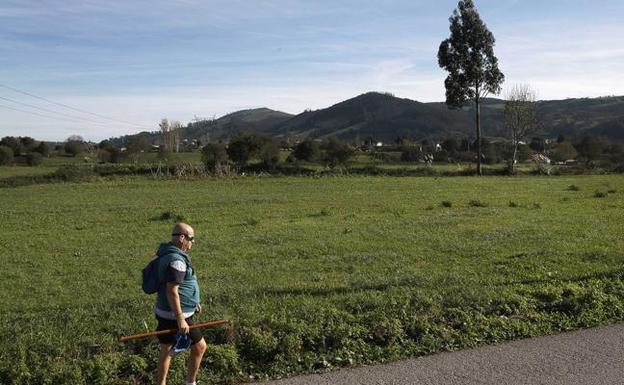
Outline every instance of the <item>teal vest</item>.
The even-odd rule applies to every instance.
[[[182,311],[185,313],[193,313],[196,307],[200,302],[200,291],[194,270],[190,264],[190,257],[170,242],[168,243],[162,243],[159,247],[157,254],[159,258],[158,270],[159,280],[162,283],[159,288],[156,301],[156,307],[161,310],[169,312],[172,311],[166,295],[166,284],[165,280],[167,268],[172,261],[177,260],[184,262],[187,266],[186,274],[183,283],[180,284],[178,290]]]

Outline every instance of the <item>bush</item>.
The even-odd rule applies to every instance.
[[[262,162],[262,164],[267,170],[273,171],[279,163],[280,159],[280,152],[279,143],[275,140],[271,138],[260,138],[260,146],[258,152],[258,156]]]
[[[158,158],[161,160],[167,160],[172,158],[173,153],[172,151],[165,148],[165,146],[160,146],[158,154]]]
[[[230,345],[220,345],[208,344],[208,346],[203,360],[208,364],[206,368],[206,375],[212,379],[216,383],[230,383],[239,377],[242,370],[237,352],[234,346]]]
[[[448,201],[442,201],[441,204],[442,208],[443,207],[451,208],[452,206],[452,202]]]
[[[421,152],[417,147],[411,146],[409,147],[404,147],[401,153],[401,157],[400,160],[404,162],[418,162],[421,157]]]
[[[320,158],[320,147],[319,143],[313,140],[308,139],[296,145],[292,152],[293,157],[298,160],[303,160],[313,162]]]
[[[182,214],[179,214],[172,211],[164,211],[158,218],[159,220],[166,221],[170,221],[172,220],[176,222],[186,222],[188,221],[187,217]]]
[[[43,160],[43,156],[41,153],[37,152],[31,152],[26,155],[26,162],[28,166],[36,166],[41,165]]]
[[[475,200],[470,200],[468,204],[469,207],[486,207],[488,206],[487,203],[481,202],[483,201]]]
[[[2,145],[0,147],[0,165],[10,165],[12,164],[14,159],[14,155],[13,151],[10,147]]]
[[[209,143],[203,147],[201,151],[202,157],[202,161],[207,171],[214,172],[222,166],[220,165],[225,165],[228,161],[228,156],[225,145],[221,143]]]
[[[379,151],[373,153],[373,157],[376,159],[386,163],[397,163],[401,161],[401,153],[397,152],[383,152]]]
[[[344,142],[337,138],[333,137],[329,139],[329,141],[324,144],[325,154],[324,160],[327,165],[333,168],[340,165],[344,165],[350,158],[353,154],[353,150]]]
[[[447,152],[449,151],[442,150],[437,152],[434,155],[434,160],[437,162],[447,163],[447,162],[451,161],[451,153]]]
[[[64,148],[65,152],[70,155],[74,157],[81,153],[85,152],[87,148],[86,149],[86,145],[87,144],[82,141],[78,140],[69,140],[65,143]]]
[[[257,155],[258,151],[260,148],[260,143],[257,136],[244,131],[239,131],[231,138],[226,151],[230,159],[239,167],[245,167],[251,158]]]
[[[51,174],[51,178],[55,180],[70,181],[77,181],[88,180],[93,178],[97,176],[97,175],[91,167],[70,165],[71,166],[60,167],[55,173]]]
[[[122,154],[120,149],[116,147],[110,146],[99,151],[98,156],[99,160],[104,163],[120,163],[122,159]]]
[[[37,152],[46,157],[49,156],[51,149],[49,144],[47,143],[42,141],[32,150],[35,152]]]
[[[24,150],[24,147],[19,137],[6,136],[8,137],[3,137],[0,141],[0,146],[4,146],[9,147],[12,151],[13,156],[20,156]]]

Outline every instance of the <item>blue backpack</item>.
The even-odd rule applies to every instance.
[[[143,291],[147,294],[152,294],[157,293],[162,282],[159,278],[158,270],[159,268],[159,262],[160,256],[156,255],[148,264],[142,271],[142,287]],[[188,268],[192,268],[187,258],[184,255],[183,258]]]
[[[160,282],[158,274],[159,257],[157,254],[147,265],[142,271],[142,287],[143,291],[147,294],[153,294],[157,292],[160,286]]]

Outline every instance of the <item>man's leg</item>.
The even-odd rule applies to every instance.
[[[160,350],[158,363],[156,383],[158,385],[166,385],[166,380],[171,360],[171,356],[169,354],[172,344],[160,344]]]
[[[191,348],[190,358],[188,364],[187,383],[195,383],[197,376],[199,367],[201,363],[202,358],[207,347],[207,345],[205,341],[203,337],[200,341],[192,345]]]

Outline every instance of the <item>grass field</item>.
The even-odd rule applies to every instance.
[[[228,382],[377,362],[624,320],[624,236],[624,176],[455,178],[327,177],[321,178],[257,177],[192,181],[137,178],[81,183],[62,183],[0,189],[0,262],[5,267],[0,286],[0,384],[126,384],[149,383],[156,364],[156,340],[146,340],[125,344],[116,343],[116,337],[155,327],[152,311],[153,298],[140,291],[140,272],[160,242],[166,240],[174,221],[160,219],[167,211],[183,217],[195,228],[197,242],[191,253],[200,281],[205,312],[199,320],[226,318],[235,322],[232,329],[206,332],[210,344],[201,378],[204,383]],[[175,360],[171,381],[183,381],[182,360]]]

